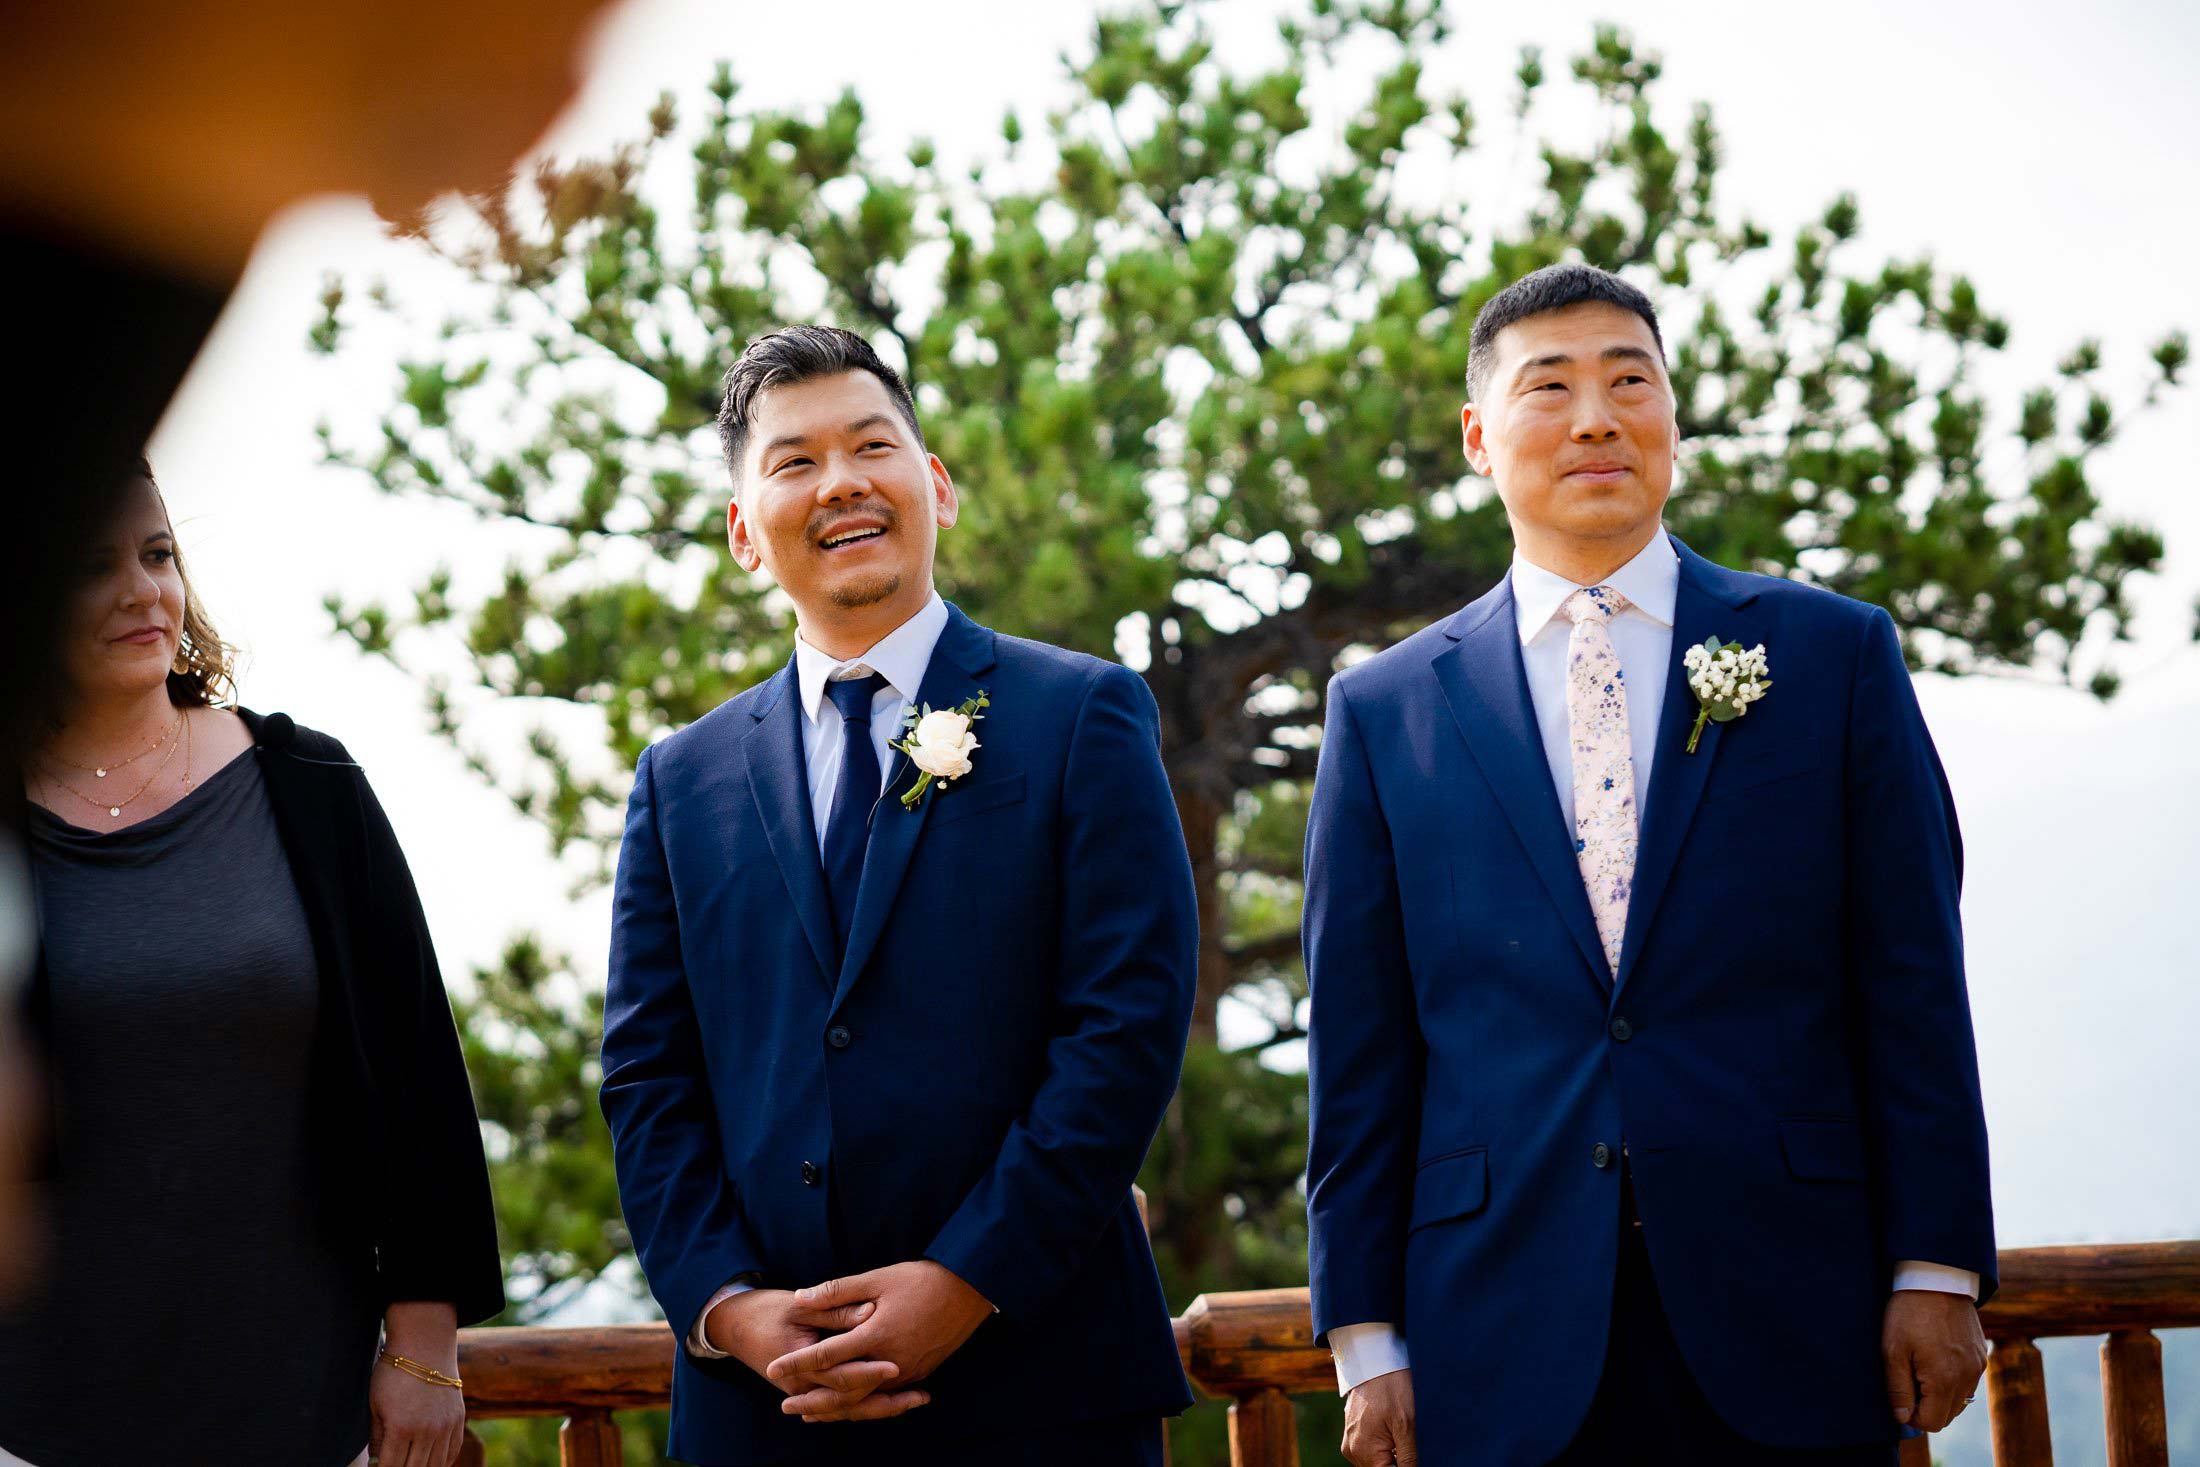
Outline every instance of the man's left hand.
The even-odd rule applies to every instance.
[[[1890,1406],[1897,1421],[1929,1434],[1943,1430],[1962,1410],[1975,1393],[1988,1356],[1974,1301],[1964,1295],[1924,1290],[1903,1290],[1893,1293],[1885,1310],[1882,1344]]]
[[[934,1261],[917,1260],[831,1281],[797,1292],[802,1301],[816,1308],[831,1308],[870,1301],[876,1306],[870,1317],[857,1327],[781,1356],[767,1367],[766,1376],[778,1384],[855,1359],[887,1360],[897,1365],[896,1389],[906,1389],[929,1376],[965,1342],[994,1311],[990,1303],[954,1273]],[[782,1401],[782,1411],[809,1420],[842,1419],[831,1408],[830,1392],[802,1392]]]

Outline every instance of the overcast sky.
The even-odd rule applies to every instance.
[[[1922,679],[1920,690],[1962,809],[1970,859],[1965,913],[2004,1244],[2200,1235],[2200,1117],[2189,1060],[2200,1025],[2200,970],[2189,933],[2200,847],[2193,730],[2200,725],[2200,653],[2190,634],[2200,575],[2200,496],[2194,483],[2200,395],[2188,390],[2130,427],[2096,467],[2112,513],[2149,520],[2169,537],[2166,571],[2140,586],[2140,641],[2120,654],[2127,691],[2107,708],[2069,689],[2005,681]],[[1847,188],[1864,206],[1864,258],[1925,252],[1969,274],[2016,331],[2008,383],[2035,381],[2079,335],[2099,334],[2124,397],[2142,378],[2144,351],[2172,324],[2200,331],[2191,261],[2200,226],[2190,141],[2200,133],[2200,9],[2164,0],[2087,7],[1862,0],[1837,8],[1635,1],[1623,8],[1637,39],[1667,57],[1666,105],[1710,99],[1728,140],[1723,195],[1782,234]],[[381,499],[352,474],[317,467],[312,425],[324,415],[366,424],[390,390],[387,357],[313,358],[303,345],[324,271],[387,276],[405,298],[433,302],[439,280],[355,203],[302,207],[274,229],[152,448],[197,577],[226,632],[251,648],[244,698],[338,734],[366,764],[414,863],[448,970],[492,960],[507,934],[535,926],[602,972],[606,902],[572,902],[539,837],[425,731],[417,687],[329,636],[322,594],[404,596],[427,568],[455,554],[502,562],[460,516]],[[883,145],[923,131],[952,156],[987,154],[1007,105],[1035,115],[1061,94],[1059,58],[1089,27],[1088,6],[946,0],[761,6],[712,0],[634,0],[599,36],[588,89],[556,140],[583,149],[629,133],[660,88],[696,97],[714,58],[732,58],[752,104],[799,105],[857,87]],[[1533,7],[1459,6],[1461,37],[1431,65],[1501,117],[1514,49],[1526,40],[1567,55],[1612,8],[1544,0]],[[1232,35],[1256,36],[1269,0],[1224,0],[1213,12]]]

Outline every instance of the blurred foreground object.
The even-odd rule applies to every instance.
[[[104,519],[271,216],[317,192],[365,193],[389,217],[418,215],[442,192],[492,189],[573,95],[582,36],[607,0],[337,0],[307,8],[265,0],[213,0],[184,7],[133,0],[90,0],[67,6],[8,2],[0,23],[0,271],[16,293],[34,355],[17,398],[16,514],[0,558],[6,636],[28,654],[0,723],[0,759],[17,768],[60,692],[52,654],[74,548]],[[28,889],[12,876],[0,882],[0,1172],[0,1288],[18,1255],[19,1173],[37,1148],[13,1035],[31,946]],[[10,871],[19,869],[22,796],[14,779],[0,780],[0,839]]]
[[[0,1004],[0,1298],[9,1297],[20,1284],[35,1245],[31,1237],[32,1216],[27,1193],[34,1139],[30,1119],[41,1112],[31,1066],[6,1006]],[[11,836],[0,837],[0,986],[12,985],[17,975],[28,971],[34,946],[30,885],[18,847]]]
[[[419,215],[442,193],[492,190],[562,109],[577,87],[579,46],[604,0],[340,0],[304,7],[272,0],[213,0],[182,7],[139,0],[90,0],[72,6],[8,4],[5,14],[8,66],[0,97],[0,198],[14,228],[26,224],[222,288],[233,282],[268,219],[299,199],[323,193],[363,194],[391,219]]]

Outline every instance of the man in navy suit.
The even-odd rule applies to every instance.
[[[1158,1464],[1162,1421],[1191,1401],[1131,1185],[1178,1078],[1193,1001],[1197,922],[1188,856],[1158,751],[1158,710],[1142,679],[1119,665],[986,630],[940,599],[931,583],[937,535],[957,519],[957,488],[924,443],[908,389],[858,336],[797,326],[754,341],[728,375],[720,430],[735,485],[728,532],[739,564],[768,570],[797,610],[799,641],[786,669],[643,753],[636,772],[617,877],[603,1050],[603,1107],[614,1134],[622,1203],[645,1275],[683,1344],[673,1379],[671,1453],[698,1462]]]
[[[1971,1396],[1985,1360],[1975,1304],[1993,1290],[1995,1263],[1984,1130],[1958,923],[1960,841],[1947,787],[1886,613],[1803,585],[1711,565],[1662,529],[1679,433],[1655,314],[1643,294],[1605,271],[1569,264],[1535,272],[1489,301],[1473,326],[1464,425],[1466,456],[1500,493],[1516,538],[1511,575],[1474,604],[1334,678],[1308,831],[1304,939],[1312,990],[1309,1200],[1313,1316],[1348,1396],[1344,1451],[1353,1463],[1879,1463],[1904,1429],[1939,1430]],[[1719,715],[1699,727],[1699,684]]]

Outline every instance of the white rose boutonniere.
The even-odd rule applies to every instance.
[[[1764,645],[1745,650],[1736,641],[1721,645],[1715,636],[1699,646],[1688,647],[1683,660],[1688,682],[1700,708],[1686,746],[1686,753],[1695,754],[1702,731],[1708,722],[1725,723],[1742,717],[1750,705],[1762,698],[1772,685],[1767,678],[1768,666]]]
[[[891,746],[907,755],[920,773],[913,786],[900,797],[905,809],[916,810],[935,779],[944,786],[971,773],[973,754],[981,747],[972,730],[990,700],[983,689],[953,710],[932,710],[928,706],[910,709],[905,716],[906,737]]]

